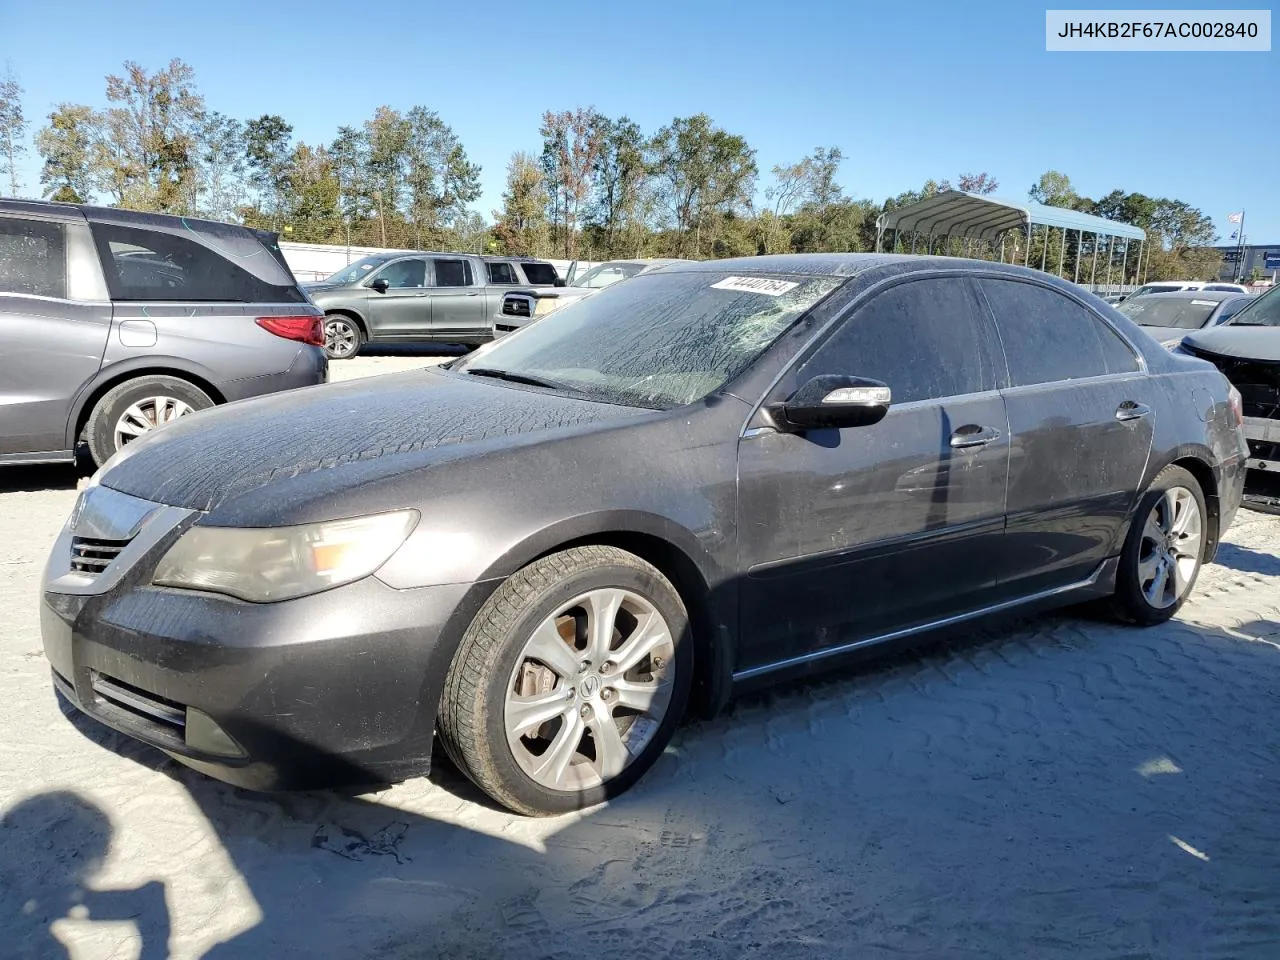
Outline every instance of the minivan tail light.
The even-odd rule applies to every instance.
[[[317,346],[324,346],[324,327],[322,318],[314,316],[271,316],[256,318],[256,324],[276,336]]]
[[[1242,427],[1244,423],[1242,396],[1236,387],[1233,385],[1229,387],[1229,401],[1236,427]]]

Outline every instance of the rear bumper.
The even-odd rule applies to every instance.
[[[328,360],[322,348],[303,345],[287,370],[274,374],[222,382],[217,385],[227,402],[235,401],[282,391],[325,383],[328,379]]]
[[[41,605],[41,631],[57,691],[89,716],[220,780],[255,790],[288,790],[397,780],[429,770],[437,700],[451,659],[456,618],[470,584],[395,591],[373,577],[317,595],[279,603],[252,604],[210,594],[136,586],[89,597],[46,592]]]

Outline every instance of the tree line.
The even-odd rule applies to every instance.
[[[190,66],[177,59],[153,73],[133,61],[107,79],[101,104],[58,103],[34,135],[42,197],[69,202],[101,202],[135,209],[228,220],[277,231],[290,240],[370,246],[471,250],[574,259],[661,256],[704,258],[790,252],[874,250],[878,215],[949,189],[989,195],[1000,186],[987,171],[934,181],[880,202],[850,196],[837,180],[844,156],[838,147],[821,146],[793,163],[772,166],[763,189],[755,151],[743,136],[721,128],[706,113],[678,118],[650,133],[626,116],[611,118],[585,106],[542,114],[539,144],[512,153],[501,206],[487,218],[475,210],[481,172],[450,125],[425,105],[402,111],[384,105],[359,124],[340,126],[331,143],[303,143],[281,115],[235,118],[207,107]],[[1064,174],[1048,170],[1029,191],[1029,198],[1141,226],[1153,241],[1147,265],[1108,249],[1103,254],[1127,278],[1215,277],[1220,263],[1211,218],[1184,202],[1118,190],[1096,199],[1079,195]],[[20,83],[10,77],[0,82],[0,183],[16,196],[27,128]],[[1028,259],[1071,277],[1085,260],[1097,262],[1090,238],[1037,230]],[[954,241],[933,251],[995,257],[998,248]],[[1012,238],[1019,260],[1027,259],[1026,238]]]

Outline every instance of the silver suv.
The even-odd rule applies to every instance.
[[[70,204],[0,200],[0,424],[0,464],[72,461],[82,439],[95,463],[103,463],[121,446],[167,422],[216,404],[326,381],[321,314],[302,293],[276,245],[276,235],[223,223]]]
[[[304,286],[314,303],[325,312],[325,343],[329,358],[342,359],[354,356],[366,342],[411,342],[432,341],[477,346],[494,338],[494,321],[506,293],[515,288],[563,286],[552,264],[528,259],[414,251],[370,256],[354,263],[321,282]]]

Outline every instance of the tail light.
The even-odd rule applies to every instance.
[[[1244,422],[1242,396],[1235,386],[1229,386],[1229,401],[1235,422],[1236,427],[1242,427]]]
[[[325,341],[323,318],[315,316],[271,316],[255,318],[257,325],[277,336],[287,339],[297,341],[316,346],[323,346]]]

